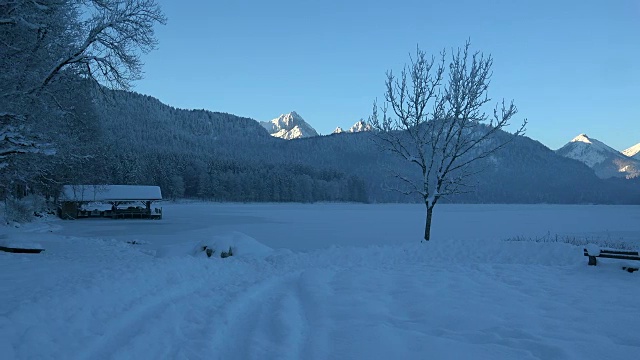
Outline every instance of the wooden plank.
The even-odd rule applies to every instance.
[[[604,250],[600,250],[600,254],[615,254],[620,255],[639,256],[640,254],[636,251],[630,251],[616,250],[612,250],[602,249]],[[584,248],[584,252],[585,256],[588,256],[588,250]]]
[[[13,253],[40,253],[45,250],[43,249],[32,249],[16,248],[0,246],[0,251],[8,252]]]
[[[619,259],[626,260],[635,260],[640,261],[640,256],[630,256],[626,255],[610,254],[602,254],[602,253],[596,257],[603,258]],[[591,258],[595,258],[595,256],[591,256],[586,253],[583,255]]]
[[[639,255],[639,253],[635,251],[629,251],[615,250],[611,250],[603,249],[605,250],[601,250],[601,253],[611,254],[630,255]]]
[[[609,254],[601,254],[597,257],[604,258],[620,259],[625,260],[636,260],[640,261],[640,256],[629,256],[625,255]]]

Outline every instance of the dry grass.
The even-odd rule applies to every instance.
[[[505,239],[503,241],[518,241],[542,243],[565,243],[577,246],[585,246],[589,244],[596,244],[603,248],[630,250],[637,250],[640,244],[635,243],[625,240],[622,238],[613,238],[609,235],[605,236],[563,235],[554,234],[547,233],[546,235],[538,237],[517,236]]]

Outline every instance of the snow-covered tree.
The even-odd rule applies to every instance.
[[[464,47],[453,52],[447,65],[445,50],[437,60],[418,48],[415,55],[398,77],[391,71],[387,71],[385,100],[381,108],[375,103],[370,121],[384,150],[398,156],[413,166],[416,172],[411,174],[395,169],[394,176],[398,183],[395,189],[405,194],[419,194],[426,206],[426,215],[424,239],[429,240],[434,207],[441,198],[472,191],[472,177],[478,173],[477,161],[490,156],[511,142],[514,137],[523,134],[527,120],[509,137],[498,136],[518,111],[513,102],[506,104],[504,100],[489,113],[485,111],[490,100],[487,94],[491,77],[492,57],[479,52],[469,53],[471,43],[467,42]]]
[[[65,106],[64,98],[68,92],[89,81],[99,85],[114,88],[128,88],[129,84],[141,76],[141,54],[152,50],[156,44],[153,26],[157,23],[164,23],[165,19],[155,0],[0,0],[0,168],[9,168],[21,154],[57,154],[55,140],[61,143],[64,139],[53,135],[65,131],[59,127],[75,109]],[[6,184],[12,175],[5,171],[2,181]]]

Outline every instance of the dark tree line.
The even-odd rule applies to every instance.
[[[196,198],[217,201],[248,202],[308,202],[331,201],[367,202],[368,198],[364,181],[354,176],[349,176],[335,170],[320,170],[309,166],[297,164],[284,164],[252,163],[229,159],[219,159],[186,153],[142,153],[124,151],[105,158],[102,163],[97,162],[87,163],[78,168],[79,173],[68,179],[75,183],[140,184],[157,185],[161,187],[164,197],[168,199],[185,198]]]

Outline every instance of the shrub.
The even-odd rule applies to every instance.
[[[605,238],[597,236],[557,235],[559,234],[552,235],[548,232],[546,235],[539,237],[535,237],[517,236],[505,239],[504,241],[520,241],[542,243],[565,243],[577,246],[585,246],[589,244],[596,244],[603,248],[610,248],[626,250],[637,250],[638,245],[626,241],[622,238],[614,239],[609,235]]]
[[[10,197],[5,199],[4,213],[4,217],[7,223],[13,222],[24,223],[31,221],[34,215],[33,207],[29,203],[26,198],[22,199],[18,199]]]

